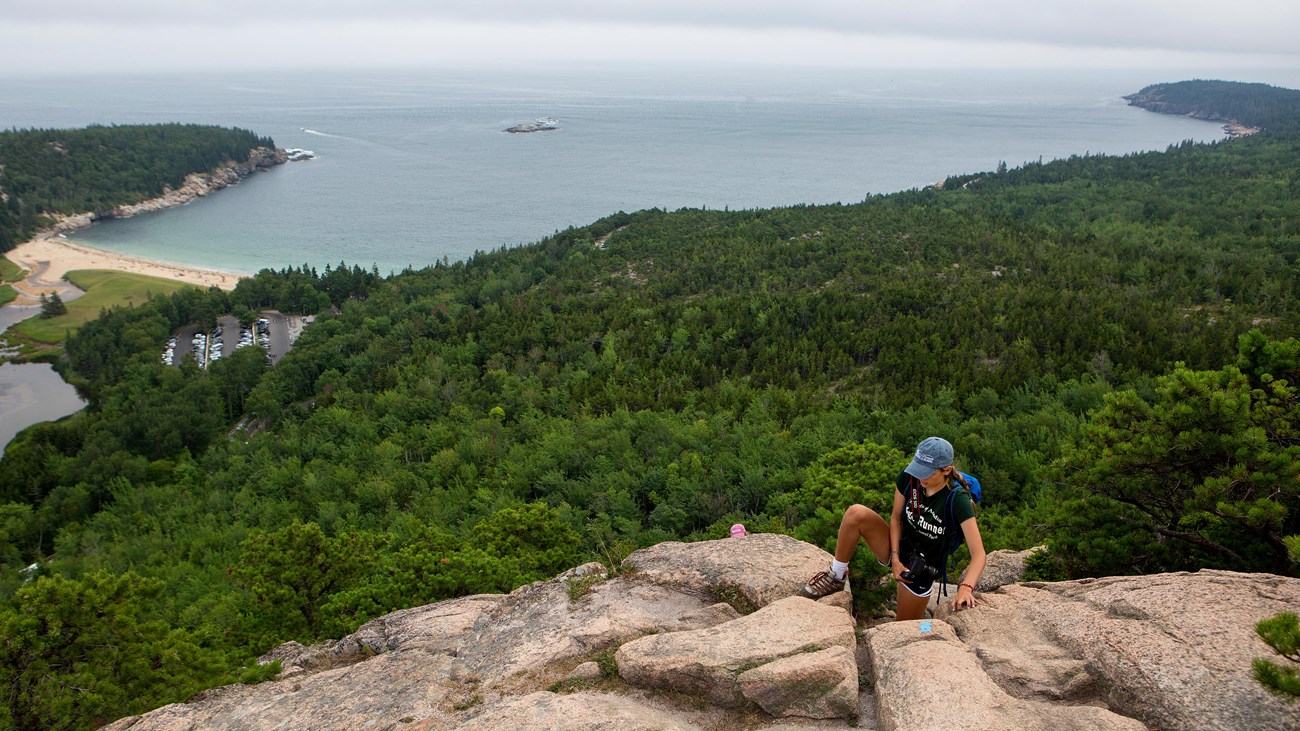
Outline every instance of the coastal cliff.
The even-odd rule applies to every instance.
[[[119,205],[103,211],[56,215],[54,224],[41,230],[34,238],[46,238],[84,228],[97,221],[132,217],[141,213],[153,212],[184,205],[195,199],[235,184],[257,172],[267,170],[290,160],[288,153],[280,148],[259,147],[251,149],[247,160],[227,162],[210,171],[188,174],[181,185],[175,188],[166,187],[161,195],[133,204]]]
[[[1148,86],[1139,92],[1121,97],[1131,105],[1158,113],[1185,116],[1208,121],[1231,122],[1235,120],[1206,105],[1185,99],[1171,97],[1168,86],[1164,85]]]
[[[7,203],[0,208],[0,252],[10,250],[48,228],[64,222],[74,228],[100,217],[123,216],[148,207],[122,208],[159,198],[177,201],[158,205],[173,205],[230,182],[283,157],[272,139],[247,130],[194,124],[169,123],[160,124],[93,126],[77,129],[14,129],[0,132],[0,198]],[[190,192],[172,196],[186,187]],[[198,173],[198,181],[186,177]]]
[[[1181,99],[1169,99],[1167,93],[1168,86],[1150,86],[1137,93],[1121,97],[1134,106],[1158,113],[1185,116],[1208,121],[1225,123],[1221,129],[1231,138],[1245,137],[1260,132],[1261,128],[1248,125],[1226,116],[1212,107]]]

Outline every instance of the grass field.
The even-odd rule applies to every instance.
[[[16,281],[26,274],[26,271],[13,262],[5,256],[0,256],[0,282],[9,282]]]
[[[15,325],[11,330],[23,337],[44,344],[58,344],[63,342],[68,332],[97,317],[101,309],[143,303],[149,294],[168,294],[194,285],[153,277],[106,270],[78,270],[66,273],[67,280],[86,291],[85,295],[67,303],[67,314],[49,319],[32,318]]]
[[[18,296],[18,292],[12,287],[6,284],[2,284],[0,287],[0,305],[4,305],[13,300]]]

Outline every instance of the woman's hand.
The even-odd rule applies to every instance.
[[[892,556],[892,574],[895,581],[910,584],[911,582],[903,578],[902,575],[907,569],[896,556]]]
[[[958,611],[964,608],[973,607],[977,604],[973,594],[973,588],[968,584],[960,584],[951,606],[953,611]]]

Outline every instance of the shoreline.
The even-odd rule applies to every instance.
[[[250,275],[233,272],[162,261],[100,249],[58,235],[38,237],[22,244],[4,255],[29,272],[27,278],[11,284],[20,294],[12,304],[39,304],[40,295],[60,290],[67,271],[87,269],[103,269],[150,276],[204,286],[214,286],[227,291],[232,290],[239,280]]]
[[[245,162],[230,162],[210,172],[189,174],[182,185],[175,190],[165,189],[162,195],[134,204],[118,206],[106,212],[57,215],[54,224],[37,233],[32,239],[3,254],[29,272],[28,276],[10,285],[20,294],[11,304],[19,306],[39,305],[41,296],[57,292],[64,296],[71,285],[64,277],[68,271],[84,269],[103,269],[176,280],[200,286],[215,286],[229,292],[246,274],[163,261],[96,248],[67,238],[67,234],[88,227],[98,219],[131,217],[140,213],[158,211],[183,205],[240,181],[253,173],[286,163],[291,157],[282,149],[254,148]]]

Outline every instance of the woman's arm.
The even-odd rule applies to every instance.
[[[960,526],[971,555],[971,559],[964,578],[959,586],[952,603],[952,609],[956,611],[965,607],[972,607],[976,604],[973,594],[973,588],[977,584],[986,564],[986,554],[975,517],[971,517],[965,521]]]
[[[901,575],[906,569],[899,556],[899,547],[903,528],[902,513],[905,502],[904,496],[896,488],[890,522],[890,536],[891,552],[890,557],[892,574],[895,581],[909,582],[903,579]]]

